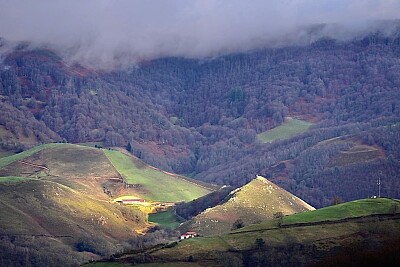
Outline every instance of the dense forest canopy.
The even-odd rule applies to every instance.
[[[400,197],[400,147],[400,96],[400,34],[396,32],[388,36],[377,32],[366,37],[346,42],[325,38],[308,45],[262,49],[208,59],[165,58],[144,62],[126,69],[107,72],[90,69],[77,65],[66,65],[58,55],[46,49],[29,49],[23,44],[7,55],[0,65],[0,144],[3,149],[19,151],[35,144],[57,141],[80,142],[102,142],[107,146],[125,147],[144,161],[166,170],[188,175],[207,182],[240,186],[261,174],[317,207],[328,205],[335,196],[347,200],[376,195],[376,177],[383,177],[382,194],[392,197]],[[257,138],[257,134],[282,124],[289,116],[315,123],[310,130],[290,139],[263,145]],[[361,145],[367,145],[380,151],[380,155],[348,165],[333,164],[338,156]],[[336,137],[342,137],[339,142],[323,142]]]

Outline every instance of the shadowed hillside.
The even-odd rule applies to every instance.
[[[284,188],[288,188],[301,198],[309,200],[317,207],[322,207],[330,205],[338,201],[348,201],[354,198],[361,198],[378,196],[379,190],[376,180],[381,179],[381,196],[393,196],[400,193],[400,162],[392,155],[398,153],[398,144],[394,144],[400,127],[396,124],[388,127],[382,127],[369,133],[350,135],[329,139],[315,144],[304,150],[295,158],[283,161],[265,169],[261,173]],[[368,139],[376,140],[371,143]],[[379,131],[379,134],[373,133]]]

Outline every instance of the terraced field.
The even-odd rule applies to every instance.
[[[343,151],[340,153],[329,162],[328,166],[345,166],[360,163],[364,163],[381,157],[385,154],[382,151],[374,147],[365,145],[356,145],[347,151]]]

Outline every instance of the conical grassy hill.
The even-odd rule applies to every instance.
[[[246,225],[256,223],[282,215],[287,215],[312,210],[314,210],[314,208],[302,200],[266,179],[259,176],[247,184],[231,192],[227,199],[219,205],[208,209],[196,216],[179,228],[183,231],[190,230],[195,231],[202,235],[209,235],[222,233],[230,230],[234,227],[241,226],[237,224]]]

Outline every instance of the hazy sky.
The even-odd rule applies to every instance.
[[[375,20],[400,18],[400,0],[218,0],[23,0],[0,0],[0,36],[12,41],[28,40],[35,45],[46,45],[63,52],[67,60],[76,60],[82,63],[106,67],[121,64],[128,64],[137,60],[156,58],[162,56],[175,56],[198,57],[211,56],[232,51],[239,51],[257,47],[285,42],[291,42],[303,39],[303,33],[298,31],[299,27],[316,23],[336,23],[334,27],[328,27],[325,34],[343,37],[350,33],[359,33],[369,29],[371,21]]]

